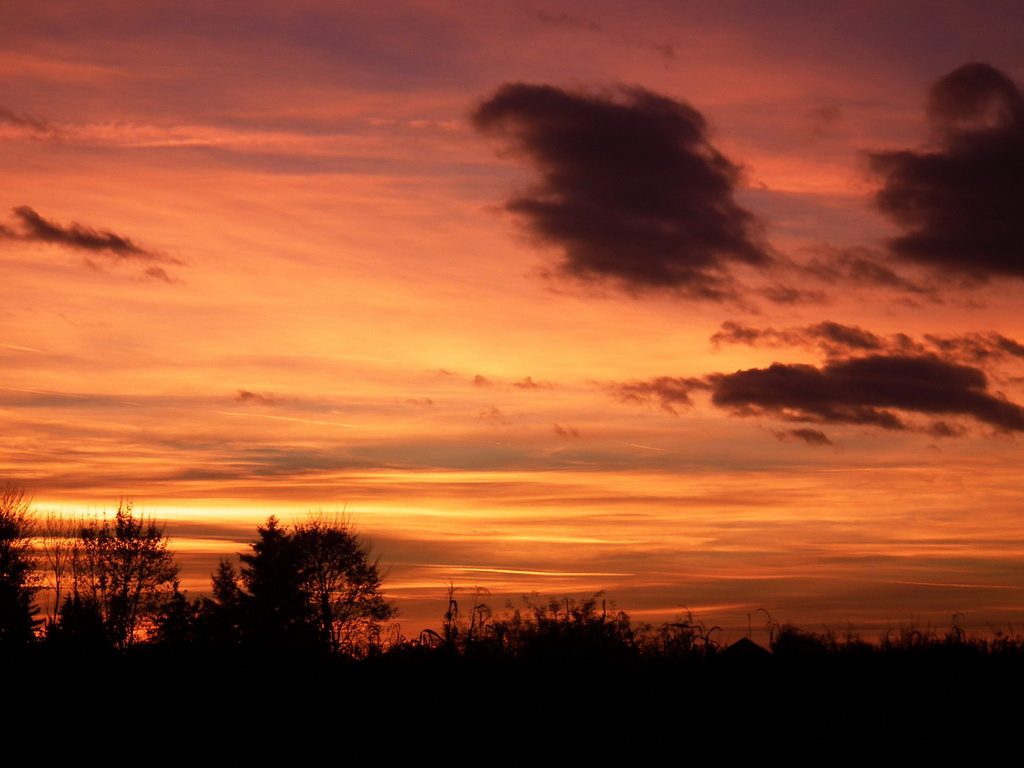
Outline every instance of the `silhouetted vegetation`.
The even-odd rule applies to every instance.
[[[207,629],[210,640],[215,644],[339,653],[359,657],[379,648],[382,625],[397,613],[380,592],[382,579],[377,562],[371,561],[368,549],[345,519],[320,515],[285,529],[274,516],[257,528],[258,540],[251,545],[251,552],[240,555],[241,566],[239,572],[225,559],[212,578],[213,598],[200,601],[195,611],[195,622]],[[169,617],[166,626],[173,626]]]
[[[69,593],[60,604],[56,621],[49,626],[47,636],[53,642],[83,642],[91,645],[105,642],[122,649],[146,637],[176,590],[178,568],[174,563],[168,539],[154,520],[134,515],[131,502],[123,501],[112,519],[108,517],[65,521],[48,543],[50,562],[66,563],[66,573],[54,574],[55,583],[62,584],[67,579]]]
[[[23,491],[8,483],[0,491],[0,646],[25,644],[33,641],[38,609],[33,602],[35,592],[36,562],[31,543],[34,528],[30,514],[30,500],[26,498]]]
[[[895,743],[913,743],[915,755],[927,754],[919,739],[967,728],[993,741],[1021,715],[1018,691],[1024,680],[1024,634],[996,632],[980,638],[966,633],[957,614],[947,631],[902,627],[867,641],[855,632],[807,632],[766,617],[754,638],[727,645],[718,627],[705,625],[689,611],[659,626],[636,622],[600,593],[587,597],[527,595],[494,608],[487,590],[449,585],[438,606],[439,623],[409,639],[387,629],[396,612],[383,595],[380,567],[347,520],[319,515],[289,527],[270,517],[237,561],[222,560],[212,577],[210,594],[192,598],[178,590],[171,548],[162,528],[123,503],[112,518],[50,518],[37,526],[24,496],[9,486],[0,509],[0,558],[5,632],[0,659],[10,695],[25,703],[25,712],[42,711],[54,700],[90,703],[62,721],[59,730],[87,744],[108,715],[135,701],[150,713],[125,735],[127,746],[145,750],[181,712],[216,724],[220,746],[232,757],[314,759],[335,745],[341,722],[357,742],[347,756],[371,758],[399,727],[409,745],[397,753],[412,759],[444,738],[445,764],[520,764],[527,752],[545,763],[632,764],[644,759],[758,758],[768,746],[791,759],[811,758],[841,742],[846,753],[868,756]],[[521,733],[525,751],[494,751],[494,723]],[[43,628],[36,619],[40,584],[62,599]],[[256,737],[252,723],[273,723]],[[17,727],[33,727],[26,714]]]
[[[379,563],[346,518],[319,513],[289,527],[272,517],[256,529],[256,538],[236,562],[224,558],[211,578],[211,594],[191,599],[179,590],[170,542],[157,522],[134,513],[131,501],[122,501],[114,516],[77,517],[52,514],[37,522],[23,492],[9,483],[0,494],[0,640],[25,644],[40,639],[124,650],[133,645],[227,649],[242,647],[278,651],[328,653],[354,658],[408,655],[514,662],[547,659],[614,663],[672,659],[699,660],[728,656],[720,628],[702,623],[689,611],[658,626],[635,622],[601,593],[585,598],[569,596],[543,598],[534,592],[495,610],[486,589],[447,586],[439,628],[425,628],[411,640],[385,629],[398,612],[383,594]],[[956,613],[948,632],[912,627],[893,629],[871,643],[854,632],[806,632],[774,621],[765,611],[765,646],[776,660],[956,653],[980,657],[1024,655],[1024,635],[997,631],[988,636],[969,636]],[[45,626],[35,599],[41,591],[51,594]]]
[[[612,661],[635,655],[638,651],[637,636],[626,613],[609,607],[602,592],[583,600],[570,597],[543,599],[537,594],[522,597],[522,606],[506,603],[505,610],[497,613],[484,600],[491,595],[484,589],[475,586],[468,594],[450,584],[447,593],[448,607],[444,614],[440,632],[429,629],[422,632],[417,641],[419,645],[445,654],[481,658],[516,660],[557,659],[564,663],[588,663],[601,660]]]

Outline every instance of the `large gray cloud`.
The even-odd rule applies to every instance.
[[[894,253],[909,260],[980,279],[1002,276],[1024,277],[1024,94],[1008,76],[987,64],[971,62],[938,79],[929,92],[927,112],[932,128],[931,145],[920,151],[907,150],[870,153],[871,168],[884,179],[876,198],[877,207],[906,231],[889,243]]]
[[[533,165],[542,177],[536,186],[507,203],[507,209],[521,216],[529,232],[541,242],[559,248],[564,256],[557,267],[562,273],[586,280],[612,280],[629,289],[671,288],[694,297],[724,299],[733,293],[730,267],[738,263],[764,267],[772,257],[759,239],[757,221],[733,199],[740,179],[740,170],[709,143],[705,118],[690,105],[635,87],[599,95],[567,91],[551,86],[516,83],[503,86],[473,113],[474,125],[482,132],[503,138]]]

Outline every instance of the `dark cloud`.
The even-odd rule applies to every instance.
[[[280,404],[281,400],[273,395],[265,395],[247,390],[239,390],[234,400],[238,403],[268,406],[275,406]]]
[[[608,389],[621,402],[655,403],[675,415],[678,409],[694,407],[693,391],[710,390],[711,404],[739,416],[762,416],[786,421],[819,424],[850,424],[919,432],[936,437],[959,437],[968,431],[956,418],[969,418],[1003,432],[1024,432],[1024,408],[992,389],[982,365],[1024,359],[1024,344],[995,332],[946,336],[926,335],[921,342],[901,333],[882,336],[859,327],[828,321],[787,329],[757,328],[728,320],[710,339],[715,346],[725,343],[771,348],[800,347],[817,350],[827,358],[823,365],[774,363],[767,367],[708,375],[698,379],[665,377],[615,384]],[[833,444],[821,430],[801,428],[773,432],[777,438],[801,440],[812,445]]]
[[[854,326],[849,326],[830,321],[824,321],[805,329],[813,338],[820,339],[825,343],[834,345],[844,349],[863,350],[877,350],[883,348],[884,344],[881,338],[870,332]]]
[[[1024,408],[987,391],[987,378],[981,369],[949,362],[930,355],[871,355],[830,362],[820,368],[809,365],[776,363],[764,369],[750,369],[728,374],[714,374],[706,378],[712,386],[712,404],[742,416],[767,415],[790,421],[868,425],[894,430],[915,428],[904,420],[904,414],[968,416],[1002,431],[1024,431]]]
[[[934,437],[958,437],[963,435],[966,431],[964,428],[957,425],[950,424],[943,420],[934,421],[923,430]]]
[[[717,347],[723,343],[744,344],[749,346],[774,348],[787,346],[791,347],[802,346],[819,348],[827,354],[834,355],[851,351],[867,351],[887,349],[891,343],[874,334],[855,326],[849,326],[831,321],[825,321],[810,326],[790,328],[781,330],[755,328],[731,321],[725,321],[720,330],[711,336],[711,343]]]
[[[538,20],[544,23],[560,26],[577,28],[589,31],[602,31],[602,26],[583,17],[564,13],[550,13],[543,11],[537,11],[533,16]]]
[[[817,290],[801,289],[789,286],[779,285],[773,285],[760,289],[760,294],[771,301],[778,304],[825,304],[828,298],[825,292]]]
[[[577,428],[566,425],[564,427],[556,423],[552,425],[554,431],[558,436],[577,438],[581,437],[580,432]]]
[[[772,433],[780,440],[790,440],[794,439],[802,441],[812,446],[835,445],[822,431],[808,428],[791,429]]]
[[[636,380],[629,382],[611,385],[610,390],[615,397],[622,402],[645,403],[656,402],[662,408],[675,415],[678,407],[689,408],[694,404],[689,392],[696,389],[707,389],[708,385],[699,379],[662,376],[645,381]]]
[[[996,276],[1024,277],[1024,95],[1008,76],[987,64],[971,62],[940,78],[930,89],[927,112],[933,130],[930,145],[921,151],[904,150],[870,153],[870,168],[884,179],[876,198],[877,207],[906,231],[889,243],[894,253],[909,260],[983,280]]]
[[[62,245],[70,248],[94,252],[102,252],[124,259],[152,260],[180,264],[180,262],[163,254],[143,248],[128,238],[106,230],[98,230],[75,223],[64,226],[43,217],[29,206],[20,206],[12,209],[21,230],[14,235],[17,239]]]
[[[98,230],[73,222],[66,226],[45,218],[28,206],[20,206],[13,209],[17,227],[0,225],[0,239],[52,244],[88,253],[83,261],[84,267],[102,272],[106,270],[94,257],[102,256],[117,262],[151,262],[137,277],[144,280],[157,280],[169,283],[179,282],[170,276],[166,269],[158,264],[182,265],[181,261],[161,252],[145,248],[126,237],[107,230]]]
[[[784,339],[789,343],[785,336],[786,332],[779,332],[772,329],[760,329],[748,326],[732,321],[724,321],[720,330],[711,336],[710,340],[717,349],[722,343],[739,344],[745,344],[751,346],[760,346],[764,344],[771,346],[776,346],[775,338]]]
[[[530,375],[521,380],[513,383],[513,386],[522,389],[533,389],[544,388],[548,389],[552,388],[551,383],[546,381],[535,382]]]
[[[490,381],[482,375],[478,374],[473,377],[472,383],[476,386],[481,387],[487,387],[491,385]]]
[[[772,259],[759,239],[757,221],[733,199],[741,171],[709,143],[704,117],[688,105],[634,86],[601,95],[571,92],[550,86],[517,83],[504,86],[472,114],[479,131],[503,138],[540,171],[540,182],[526,193],[509,201],[507,209],[521,216],[528,230],[542,243],[560,249],[564,257],[557,267],[564,274],[586,280],[614,280],[629,289],[671,288],[693,297],[724,299],[734,292],[729,268],[737,263],[765,267]]]
[[[1024,345],[1013,339],[994,332],[982,333],[968,333],[957,336],[924,335],[923,342],[916,341],[905,334],[899,333],[883,337],[858,327],[827,321],[808,326],[780,329],[751,327],[732,321],[726,321],[710,340],[715,347],[725,344],[744,344],[748,346],[769,348],[798,347],[816,349],[829,357],[848,357],[855,353],[875,352],[893,355],[934,355],[951,362],[978,364],[1024,357]]]
[[[861,248],[843,249],[824,247],[820,249],[820,257],[812,259],[808,264],[802,266],[803,271],[818,279],[834,284],[889,288],[910,294],[925,294],[930,298],[934,298],[935,289],[918,284],[897,273],[883,262],[887,256]]]
[[[434,403],[432,399],[428,397],[422,397],[418,398],[406,398],[398,402],[400,402],[409,405],[424,407],[433,407]]]
[[[143,275],[147,278],[156,280],[160,280],[164,282],[171,283],[176,281],[170,277],[164,268],[155,266],[151,266],[144,270]]]
[[[501,425],[507,425],[511,423],[508,417],[499,409],[493,405],[480,410],[479,415],[480,419]]]
[[[1012,339],[991,331],[990,333],[972,333],[954,337],[942,337],[931,335],[925,335],[925,340],[944,356],[950,358],[981,363],[992,360],[999,360],[1011,357],[1024,358],[1024,346]]]
[[[5,124],[12,125],[27,129],[35,133],[46,134],[54,133],[56,129],[51,123],[25,114],[19,115],[6,108],[0,107],[0,124]]]
[[[676,58],[676,47],[671,41],[665,41],[661,43],[651,43],[652,46],[655,51],[665,58],[671,60]]]
[[[831,132],[839,121],[842,115],[840,108],[834,104],[830,104],[808,110],[807,115],[811,133],[818,138],[826,135]]]

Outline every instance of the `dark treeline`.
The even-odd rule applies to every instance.
[[[719,627],[708,627],[689,612],[659,626],[634,622],[599,593],[589,598],[524,596],[520,603],[495,610],[485,589],[448,586],[439,629],[425,629],[414,637],[403,636],[393,621],[398,613],[382,594],[383,574],[364,543],[346,518],[319,513],[289,527],[272,517],[256,529],[256,538],[236,562],[225,558],[211,577],[210,594],[191,599],[179,589],[178,568],[161,525],[135,513],[130,502],[122,501],[113,516],[70,517],[54,514],[36,516],[22,491],[9,483],[0,493],[0,648],[33,645],[126,651],[140,646],[216,650],[240,649],[342,656],[353,660],[385,655],[407,658],[463,658],[522,661],[550,656],[579,660],[754,658],[770,653],[776,657],[824,658],[904,654],[1004,656],[1024,653],[1024,635],[999,633],[973,638],[960,628],[957,615],[946,632],[901,627],[870,643],[855,633],[813,633],[780,624],[763,611],[765,648],[748,641],[726,647]],[[36,598],[47,594],[46,610]]]
[[[449,587],[439,610],[440,626],[407,638],[397,631],[396,612],[383,596],[379,566],[347,520],[319,515],[289,527],[270,517],[237,561],[224,560],[213,575],[210,595],[191,599],[179,590],[172,552],[161,528],[122,503],[114,516],[83,519],[36,518],[25,495],[9,485],[0,497],[0,672],[10,709],[8,731],[77,754],[102,742],[105,758],[134,758],[159,746],[159,763],[192,758],[197,749],[212,759],[319,760],[340,750],[346,760],[436,756],[453,765],[636,764],[638,760],[749,759],[776,753],[783,759],[815,760],[837,751],[852,757],[947,755],[958,737],[988,749],[1008,740],[1024,712],[1020,692],[1024,677],[1024,637],[1013,635],[968,636],[955,620],[944,633],[902,628],[870,643],[854,634],[810,633],[766,619],[766,648],[746,640],[726,646],[719,631],[688,614],[658,627],[634,622],[599,594],[585,599],[528,597],[496,610],[486,590]],[[172,723],[192,723],[201,744]],[[34,601],[44,588],[53,597],[45,608]]]
[[[382,629],[396,612],[380,592],[382,577],[367,548],[344,517],[319,514],[288,528],[272,517],[256,529],[257,538],[235,564],[225,558],[211,577],[211,595],[190,599],[179,589],[178,572],[168,538],[157,522],[135,514],[131,503],[123,500],[112,516],[73,517],[51,514],[37,520],[23,492],[8,484],[0,494],[0,646],[30,645],[124,652],[141,645],[214,650],[234,648],[301,653],[335,653],[359,658],[382,648]],[[50,596],[46,612],[36,599],[42,593]]]

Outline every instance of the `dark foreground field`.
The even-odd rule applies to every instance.
[[[374,762],[434,765],[681,765],[711,759],[723,764],[871,762],[960,756],[978,758],[1016,755],[1022,726],[1024,661],[1020,654],[982,655],[966,647],[823,656],[710,657],[686,660],[585,658],[568,655],[517,661],[474,659],[427,650],[353,662],[342,658],[173,652],[167,649],[139,647],[126,654],[74,655],[39,647],[2,657],[5,753],[53,759],[100,758],[111,764],[363,764]]]

